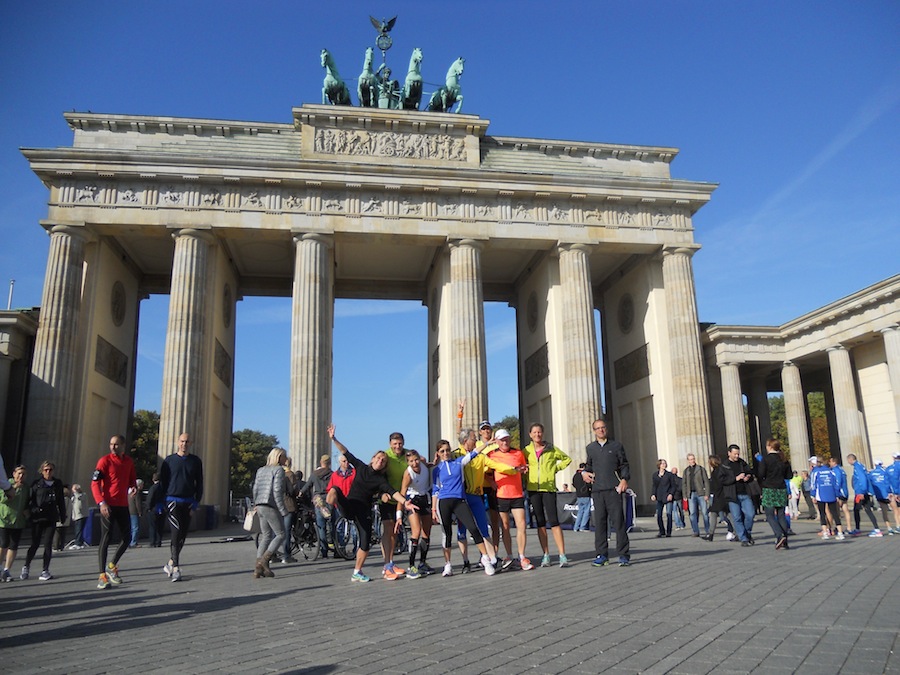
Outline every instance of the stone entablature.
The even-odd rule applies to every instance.
[[[729,363],[760,363],[792,361],[841,345],[851,346],[854,341],[900,323],[900,275],[896,275],[800,317],[780,326],[746,326],[712,325],[702,334],[708,358],[713,358],[717,366]]]

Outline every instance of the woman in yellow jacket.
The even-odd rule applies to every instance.
[[[563,532],[557,516],[555,475],[571,463],[572,459],[559,449],[544,441],[544,426],[535,422],[529,429],[529,435],[532,440],[523,450],[528,466],[526,487],[537,527],[538,536],[543,552],[541,567],[547,567],[551,565],[546,527],[551,528],[559,553],[559,567],[568,567],[568,561],[565,551]]]

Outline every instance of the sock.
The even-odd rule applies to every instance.
[[[420,555],[420,560],[423,565],[425,563],[430,544],[429,538],[424,537],[420,537],[418,541],[418,548]]]

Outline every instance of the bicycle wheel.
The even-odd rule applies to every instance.
[[[345,559],[350,560],[355,559],[356,554],[359,542],[358,532],[354,522],[343,517],[341,517],[337,522],[335,529],[335,549],[338,554]]]
[[[405,553],[408,553],[409,532],[405,527],[401,527],[399,531],[395,535],[394,555]]]

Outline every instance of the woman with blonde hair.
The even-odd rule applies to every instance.
[[[253,485],[253,499],[259,518],[261,532],[258,544],[256,565],[254,571],[254,578],[275,576],[270,567],[270,561],[282,544],[285,535],[284,526],[284,518],[288,513],[285,503],[285,491],[286,481],[283,466],[287,456],[284,448],[276,447],[268,454],[266,464],[257,470]]]

